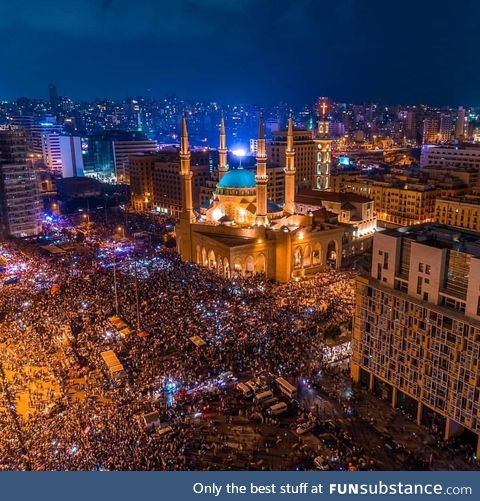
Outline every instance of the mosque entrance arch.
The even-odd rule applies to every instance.
[[[328,265],[334,268],[338,267],[338,245],[336,241],[335,240],[331,240],[328,244],[327,248],[326,259],[327,265]]]
[[[305,248],[303,258],[303,267],[310,267],[312,264],[312,249],[311,245],[307,244]]]
[[[252,256],[248,256],[245,263],[245,272],[247,275],[251,275],[254,273],[255,263],[254,259]]]
[[[216,267],[216,263],[215,254],[213,250],[209,250],[208,255],[208,266],[211,270],[212,268],[215,269]]]
[[[266,260],[265,255],[262,253],[256,257],[255,262],[255,273],[258,274],[262,274],[266,273]]]
[[[312,254],[312,265],[320,265],[322,262],[322,248],[320,244],[321,243],[316,243],[313,249]]]
[[[241,276],[243,273],[242,261],[241,258],[237,257],[234,261],[234,275],[237,276]]]
[[[303,266],[303,254],[302,249],[301,247],[297,247],[294,252],[293,259],[294,260],[293,264],[293,268],[296,270],[301,269]]]

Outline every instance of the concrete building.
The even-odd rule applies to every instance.
[[[314,133],[310,130],[294,130],[293,134],[296,159],[296,187],[311,188],[315,186],[316,180],[316,169],[318,145],[314,138]],[[272,133],[272,139],[267,141],[266,148],[267,156],[269,160],[269,166],[274,166],[284,168],[285,164],[287,143],[287,130],[280,130]]]
[[[463,107],[459,107],[457,114],[457,117],[455,125],[455,138],[460,141],[466,140],[468,136],[468,119],[466,111]]]
[[[136,131],[123,131],[113,130],[87,136],[82,138],[82,149],[85,175],[91,177],[108,182],[117,182],[128,183],[128,160],[129,156],[138,154],[155,152],[157,149],[157,143],[147,139],[144,133]]]
[[[373,199],[378,221],[387,226],[407,226],[427,222],[432,222],[434,218],[435,199],[439,194],[439,190],[432,184],[423,182],[417,179],[386,177],[382,180],[371,179],[366,177],[360,177],[342,184],[341,190],[345,192],[352,192]]]
[[[377,228],[377,223],[373,200],[355,193],[338,193],[315,190],[305,190],[299,191],[296,195],[295,199],[297,211],[302,214],[307,214],[323,208],[337,215],[339,223],[351,226],[354,238],[359,238],[372,237]]]
[[[31,127],[31,152],[35,159],[42,159],[46,166],[50,169],[59,172],[61,171],[61,158],[59,137],[63,131],[63,127],[55,122],[54,119],[49,119],[42,122],[34,123]]]
[[[422,168],[426,166],[431,166],[439,168],[450,167],[470,167],[474,168],[478,171],[480,171],[480,147],[477,145],[471,145],[453,146],[441,145],[437,146],[433,145],[424,145],[421,150],[420,165]]]
[[[351,370],[353,380],[366,386],[381,398],[390,400],[393,406],[403,409],[421,423],[443,430],[446,439],[467,429],[478,437],[480,430],[480,239],[478,234],[443,225],[430,224],[385,231],[374,236],[371,273],[369,277],[358,277],[356,288],[356,305],[353,329],[353,350]]]
[[[438,117],[426,117],[423,122],[423,128],[422,141],[424,145],[431,144],[437,144],[439,141],[439,121]]]
[[[27,162],[27,153],[25,133],[21,129],[14,127],[0,128],[0,227],[1,231],[11,236],[20,238],[38,235],[41,230],[40,216],[41,208],[37,192],[37,184],[36,177],[30,162]]]
[[[480,194],[467,194],[462,197],[446,198],[438,198],[435,203],[435,221],[442,224],[449,225],[473,231],[480,231]]]
[[[154,154],[135,155],[129,158],[131,198],[134,209],[144,211],[157,209],[161,212],[177,217],[180,215],[182,208],[180,168],[180,154],[178,148],[168,150],[162,150]],[[209,152],[200,150],[192,152],[191,158],[192,182],[192,195],[195,207],[199,208],[200,192],[201,187],[206,185],[210,178]]]
[[[434,165],[427,165],[421,168],[421,173],[427,175],[429,179],[441,181],[447,176],[452,178],[457,179],[470,189],[475,189],[479,187],[480,179],[480,175],[479,171],[473,167],[465,167],[445,166],[441,168]]]
[[[454,127],[451,115],[447,113],[441,113],[439,121],[439,143],[447,143],[451,141],[453,133]]]
[[[155,140],[143,139],[134,140],[113,140],[113,152],[117,183],[124,183],[129,184],[129,171],[128,169],[129,165],[128,160],[131,156],[155,153],[158,149],[158,145]]]
[[[79,177],[84,176],[83,156],[82,153],[81,138],[77,136],[59,136],[60,160],[61,163],[62,177]]]

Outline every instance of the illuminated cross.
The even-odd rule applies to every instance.
[[[322,103],[320,107],[322,112],[322,115],[325,115],[326,113],[327,105],[325,101],[323,102]]]

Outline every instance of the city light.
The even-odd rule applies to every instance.
[[[241,158],[246,156],[246,150],[243,148],[239,148],[232,150],[232,153],[236,156]]]

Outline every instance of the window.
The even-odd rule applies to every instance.
[[[424,301],[428,301],[429,294],[426,292],[424,292],[423,295],[423,299]]]
[[[417,294],[421,295],[420,294],[422,293],[422,278],[423,277],[419,276],[417,278]]]
[[[423,273],[424,269],[424,264],[420,262],[419,261],[418,267],[418,271]]]
[[[425,268],[425,273],[428,275],[430,275],[431,270],[431,266],[427,264]]]

